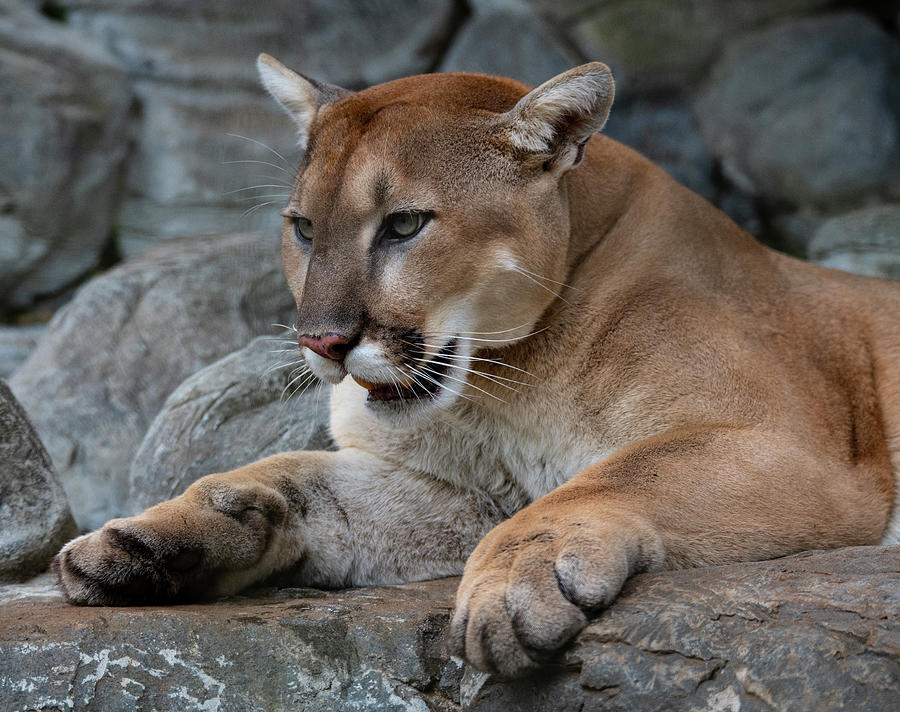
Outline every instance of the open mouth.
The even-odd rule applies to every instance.
[[[354,380],[368,390],[367,402],[383,402],[431,399],[436,397],[442,386],[450,366],[448,359],[455,354],[456,340],[454,339],[441,349],[437,355],[423,365],[420,361],[416,367],[409,366],[410,380],[405,382],[385,383],[373,383],[353,376]],[[420,358],[424,358],[426,352],[420,351]]]

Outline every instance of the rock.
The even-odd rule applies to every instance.
[[[226,471],[276,453],[304,449],[325,449],[332,446],[328,429],[330,387],[319,388],[317,379],[307,378],[308,370],[294,371],[303,361],[294,338],[278,339],[259,337],[241,350],[220,360],[191,376],[170,395],[151,425],[131,467],[129,513],[137,513],[150,506],[179,494],[198,478],[207,474]],[[278,364],[290,362],[290,366],[277,369]],[[303,392],[291,394],[297,388]]]
[[[556,38],[552,29],[533,13],[524,1],[510,0],[481,0],[474,4],[475,11],[455,36],[452,43],[439,68],[443,72],[472,72],[512,77],[529,85],[535,86],[580,63],[576,55]]]
[[[866,275],[900,280],[900,204],[869,207],[829,219],[822,224],[810,242],[808,250],[809,258],[826,266]]]
[[[715,201],[718,191],[713,182],[713,159],[707,148],[689,103],[676,97],[657,98],[643,97],[639,99],[616,101],[603,133],[634,148],[666,170],[677,180],[711,201]]]
[[[194,372],[246,344],[253,337],[273,330],[272,323],[285,323],[294,311],[293,301],[282,276],[276,235],[239,234],[169,242],[88,282],[53,319],[43,340],[11,380],[11,387],[29,413],[58,470],[77,522],[83,528],[95,528],[124,510],[131,461],[149,425],[172,390]]]
[[[150,4],[121,0],[102,2],[66,2],[69,22],[101,42],[130,71],[141,110],[134,157],[128,176],[128,196],[119,225],[120,251],[127,257],[138,254],[152,242],[168,237],[273,228],[281,223],[276,211],[283,205],[298,162],[293,127],[281,108],[260,88],[255,66],[257,53],[265,51],[310,76],[354,89],[400,76],[432,70],[458,19],[458,5],[437,0],[401,0],[355,3],[349,0],[277,1],[251,5],[241,0],[220,0],[214,3],[185,3],[180,0],[159,0]],[[271,202],[247,216],[242,215],[259,203]]]
[[[151,81],[136,82],[135,90],[143,105],[142,120],[136,131],[136,144],[129,172],[130,193],[122,207],[119,219],[119,249],[126,259],[137,255],[158,241],[190,235],[258,230],[275,234],[283,221],[278,211],[285,205],[299,158],[295,146],[293,129],[279,106],[256,91],[169,85]]]
[[[789,17],[826,6],[828,0],[734,0],[724,3],[713,0],[688,0],[677,2],[662,0],[563,1],[549,0],[531,0],[540,8],[558,21],[574,39],[585,57],[602,60],[610,65],[617,80],[617,91],[621,96],[637,91],[680,88],[691,85],[704,74],[709,64],[731,39],[779,18]]]
[[[0,523],[0,582],[23,581],[46,569],[52,557],[66,541],[76,535],[76,527],[63,491],[47,454],[25,412],[16,400],[5,381],[0,380]]]
[[[48,596],[44,579],[25,587],[0,587],[0,695],[12,709],[148,709],[385,710],[446,711],[463,709],[481,712],[592,710],[738,710],[805,709],[880,712],[898,707],[900,680],[900,547],[862,547],[829,552],[812,552],[774,561],[637,576],[629,582],[620,598],[577,638],[556,664],[521,680],[505,681],[475,671],[447,656],[444,639],[457,579],[449,579],[392,587],[375,587],[325,593],[309,589],[262,589],[210,605],[134,608],[74,608]]]
[[[425,72],[435,65],[445,42],[458,23],[458,4],[439,0],[376,0],[362,4],[348,0],[276,0],[254,5],[238,0],[186,4],[181,0],[155,0],[152,4],[127,0],[74,0],[66,2],[68,23],[101,40],[133,76],[186,86],[205,85],[218,87],[222,92],[235,85],[245,90],[259,87],[255,66],[256,55],[263,50],[310,76],[353,89],[410,74]]]
[[[12,326],[0,325],[0,378],[8,379],[27,358],[37,345],[37,340],[46,330],[46,326],[41,324],[26,326]]]
[[[122,191],[122,171],[128,151],[128,120],[132,97],[126,76],[115,60],[88,36],[44,18],[28,3],[3,0],[0,10],[0,103],[3,107],[3,120],[0,124],[0,310],[27,307],[38,297],[60,290],[95,267],[112,230],[114,216]]]
[[[841,206],[857,204],[874,196],[900,195],[900,88],[895,78],[900,70],[900,43],[863,15],[847,13],[789,22],[751,35],[731,45],[722,60],[717,64],[696,105],[702,131],[714,155],[721,160],[726,175],[744,191],[762,197],[774,205],[818,205],[833,212]]]

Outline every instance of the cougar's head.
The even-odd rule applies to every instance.
[[[349,375],[368,390],[367,404],[381,413],[418,412],[449,405],[461,396],[478,396],[488,383],[476,383],[473,375],[486,349],[502,354],[502,348],[529,337],[565,281],[569,240],[569,213],[563,175],[580,162],[586,142],[605,122],[613,96],[613,82],[607,66],[595,62],[569,70],[532,91],[512,80],[467,74],[439,74],[411,77],[352,92],[305,78],[264,54],[257,62],[264,85],[294,120],[304,152],[283,217],[282,252],[286,276],[298,304],[298,340],[313,373],[333,384]]]

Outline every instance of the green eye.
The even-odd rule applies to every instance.
[[[294,227],[295,237],[300,240],[308,242],[313,240],[313,227],[311,221],[304,217],[296,217],[293,219]]]
[[[412,237],[420,231],[428,221],[430,215],[426,213],[406,212],[400,212],[389,215],[386,221],[385,237],[392,239],[406,239]]]

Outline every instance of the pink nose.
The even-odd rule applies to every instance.
[[[342,361],[345,357],[348,351],[349,338],[339,334],[331,333],[320,337],[307,335],[302,335],[298,337],[298,342],[301,347],[307,347],[320,356],[331,360]]]

